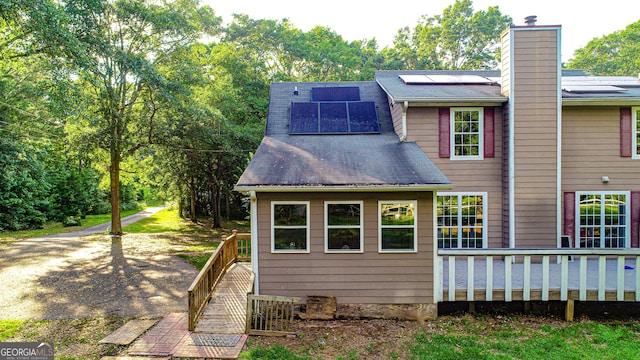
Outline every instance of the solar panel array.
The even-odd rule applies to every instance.
[[[380,132],[375,103],[370,101],[360,101],[359,87],[325,87],[323,88],[313,88],[311,94],[312,102],[291,102],[290,122],[289,133],[298,135],[309,134],[375,134]]]

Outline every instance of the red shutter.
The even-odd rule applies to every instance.
[[[575,247],[576,242],[580,240],[575,238],[575,192],[564,192],[564,230],[563,234],[571,236],[571,246]]]
[[[632,157],[632,123],[631,108],[627,107],[621,107],[620,110],[620,157]]]
[[[636,248],[640,247],[639,241],[640,231],[640,191],[631,191],[631,217],[630,221],[631,229],[631,247]]]
[[[495,124],[494,126],[495,120],[494,121],[495,113],[495,109],[492,107],[485,107],[484,110],[484,157],[489,158],[493,158],[495,155]]]
[[[439,108],[439,156],[443,158],[450,158],[450,108]]]

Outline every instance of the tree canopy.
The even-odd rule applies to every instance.
[[[606,75],[637,76],[640,72],[640,20],[629,25],[624,29],[602,37],[593,39],[584,47],[576,50],[574,57],[568,62],[567,67],[573,69],[580,69],[592,75]]]
[[[412,27],[399,28],[393,46],[380,49],[375,39],[348,41],[330,28],[318,26],[303,32],[287,19],[255,19],[239,13],[226,25],[214,10],[194,0],[147,1],[143,0],[0,0],[0,215],[0,231],[41,227],[48,221],[112,211],[113,234],[121,234],[120,211],[148,200],[175,200],[181,205],[181,214],[195,221],[208,216],[213,226],[220,226],[223,219],[246,217],[246,199],[231,190],[263,137],[271,82],[280,81],[349,81],[372,80],[376,69],[493,69],[498,67],[500,33],[512,20],[495,6],[475,12],[471,0],[456,0],[439,15],[425,15]],[[600,75],[635,74],[640,73],[638,42],[640,23],[631,24],[625,30],[591,41],[568,65]]]

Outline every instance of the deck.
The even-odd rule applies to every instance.
[[[437,296],[439,301],[549,301],[553,300],[608,301],[640,301],[640,252],[636,250],[612,250],[520,249],[481,249],[477,250],[439,250],[437,262],[440,264]]]

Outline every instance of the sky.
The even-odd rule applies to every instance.
[[[388,1],[334,0],[311,1],[297,0],[201,0],[203,4],[210,5],[226,24],[230,22],[234,13],[249,15],[252,19],[281,19],[288,18],[295,28],[307,31],[317,25],[328,27],[348,41],[376,38],[380,47],[391,46],[398,29],[407,26],[413,29],[422,15],[433,16],[442,14],[444,8],[453,4],[455,0],[394,0]],[[592,39],[620,30],[640,19],[640,0],[610,0],[589,2],[584,0],[473,0],[474,11],[485,10],[490,6],[498,6],[502,14],[511,16],[515,25],[524,25],[524,17],[535,14],[538,20],[537,25],[562,25],[562,59],[564,63],[572,58],[575,50],[584,46]]]

